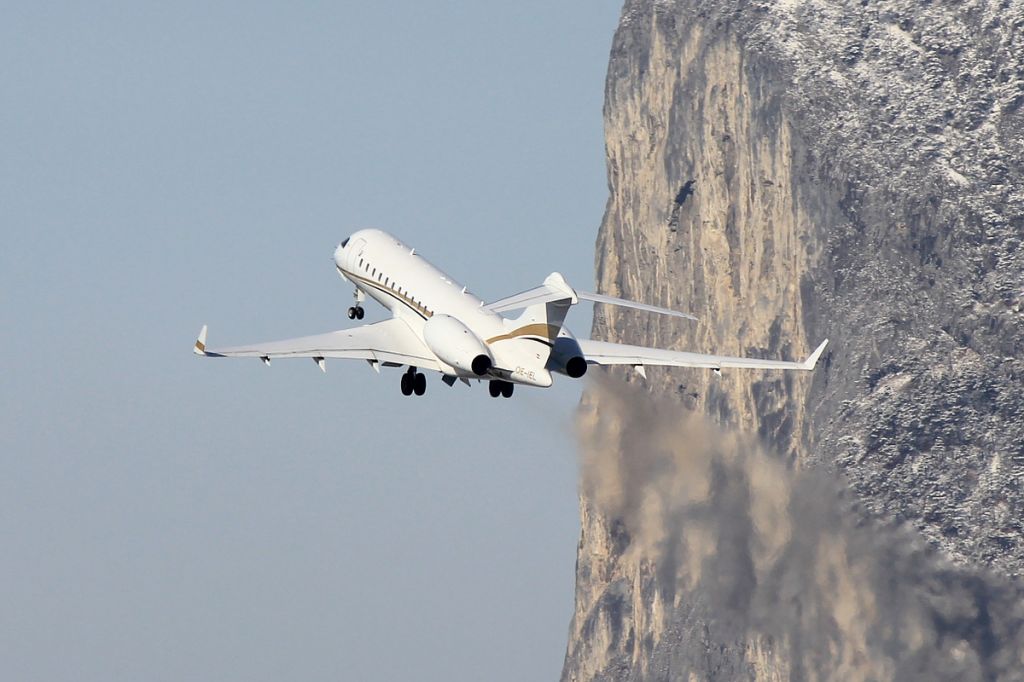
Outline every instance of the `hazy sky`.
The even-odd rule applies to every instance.
[[[0,322],[0,667],[6,680],[551,680],[560,670],[572,606],[577,516],[576,467],[570,423],[580,384],[565,379],[551,392],[519,390],[512,401],[492,400],[483,386],[449,388],[430,375],[426,399],[402,398],[397,369],[376,376],[364,363],[331,361],[325,376],[309,361],[220,361],[195,358],[190,351],[198,327],[208,322],[213,345],[278,338],[346,327],[351,291],[332,270],[334,244],[359,227],[390,229],[486,299],[534,286],[555,269],[581,288],[593,285],[593,243],[606,196],[601,115],[604,71],[621,0],[531,2],[145,3],[5,3],[0,24]],[[590,319],[577,310],[569,323],[586,335]],[[384,316],[371,303],[368,322]]]

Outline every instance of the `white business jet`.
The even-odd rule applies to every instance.
[[[362,319],[367,295],[391,311],[392,318],[380,322],[312,336],[232,347],[208,348],[206,325],[202,328],[193,351],[207,357],[257,357],[267,364],[275,358],[311,357],[324,372],[327,358],[364,359],[379,373],[381,367],[409,367],[400,380],[403,395],[424,395],[427,381],[421,369],[437,371],[449,387],[457,381],[487,380],[491,397],[511,397],[515,384],[549,388],[555,372],[575,379],[584,376],[589,365],[630,365],[643,376],[647,366],[697,367],[719,371],[724,368],[812,370],[827,343],[826,339],[802,362],[740,358],[675,351],[576,338],[562,323],[569,309],[581,299],[695,320],[693,315],[573,289],[559,273],[550,274],[539,287],[487,304],[396,238],[382,231],[369,229],[356,232],[336,248],[333,259],[339,276],[355,285],[355,305],[348,310],[349,319]],[[522,309],[517,318],[505,317],[502,313]]]

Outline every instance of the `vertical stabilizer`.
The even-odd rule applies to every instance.
[[[575,290],[569,285],[561,274],[556,272],[548,276],[544,281],[543,285],[553,293],[564,293],[565,297],[534,304],[525,308],[523,313],[516,319],[507,321],[506,325],[514,328],[520,332],[545,338],[553,343],[561,330],[566,316],[569,310],[578,300]]]

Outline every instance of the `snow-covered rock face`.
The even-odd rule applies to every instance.
[[[832,530],[841,547],[798,548],[817,570],[804,574],[784,559],[796,550],[750,564],[755,586],[789,575],[804,576],[796,593],[753,591],[752,607],[723,625],[708,575],[726,565],[721,550],[736,539],[730,524],[701,526],[677,503],[685,475],[668,445],[642,461],[681,479],[637,487],[632,513],[582,486],[576,609],[563,679],[702,679],[875,678],[1010,679],[1024,667],[1020,609],[994,610],[992,600],[1016,600],[1024,567],[1024,143],[1024,1],[947,3],[787,0],[777,2],[629,0],[612,48],[606,92],[606,136],[611,197],[597,243],[598,285],[608,293],[692,311],[702,319],[695,325],[630,311],[597,310],[594,336],[687,349],[799,357],[826,336],[833,342],[812,377],[649,370],[649,391],[739,432],[753,434],[792,469],[826,471],[849,484],[851,508],[876,518],[871,524],[903,523],[901,539],[880,530],[878,544],[864,544],[838,520]],[[850,515],[784,478],[788,507],[829,518]],[[931,548],[895,566],[887,588],[871,555],[896,556],[896,543]],[[588,418],[613,423],[629,417],[594,390]],[[683,524],[680,538],[652,531],[652,522],[668,518]],[[879,606],[905,593],[907,618]],[[612,434],[623,462],[640,445]],[[667,579],[662,549],[674,541],[676,556]],[[838,586],[852,586],[859,603],[837,597]],[[603,449],[603,471],[625,472]],[[690,532],[711,534],[695,544]],[[773,544],[755,533],[749,542]]]

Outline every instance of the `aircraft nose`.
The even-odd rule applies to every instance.
[[[335,264],[339,267],[344,267],[344,256],[345,256],[343,244],[339,244],[336,248],[333,256]]]

